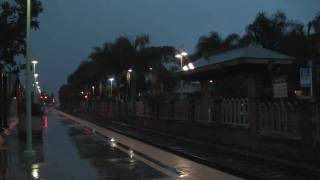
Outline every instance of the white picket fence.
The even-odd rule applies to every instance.
[[[320,142],[320,104],[317,104],[315,108],[315,115],[313,120],[313,124],[314,130],[313,128],[315,139],[318,142]]]
[[[221,112],[222,118],[222,123],[225,124],[233,125],[238,126],[243,126],[247,127],[249,126],[248,115],[248,99],[246,98],[232,98],[230,99],[224,99],[222,102],[221,106],[222,114]]]
[[[260,103],[258,107],[258,113],[259,131],[261,135],[265,135],[272,136],[287,138],[300,138],[299,123],[299,108],[297,104],[293,103],[270,102],[266,103]]]

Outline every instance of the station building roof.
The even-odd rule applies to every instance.
[[[284,54],[268,49],[264,48],[258,44],[250,44],[249,46],[238,48],[215,54],[208,58],[202,58],[197,60],[193,62],[194,69],[190,69],[186,71],[181,72],[184,77],[196,75],[194,76],[207,76],[211,74],[220,74],[222,68],[224,73],[226,70],[233,71],[237,70],[237,73],[242,72],[244,73],[250,71],[254,71],[258,72],[262,69],[266,69],[267,65],[289,65],[293,63],[294,58]]]
[[[244,59],[251,59],[254,60],[249,62],[251,62],[262,63],[268,61],[275,61],[279,63],[286,63],[291,62],[287,60],[292,60],[295,58],[277,52],[275,51],[264,48],[260,45],[254,44],[248,45],[250,46],[235,49],[222,53],[216,54],[208,58],[209,59],[202,58],[194,62],[194,64],[195,68],[199,68],[210,65],[228,62],[235,60]]]

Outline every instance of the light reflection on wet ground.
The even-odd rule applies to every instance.
[[[10,138],[7,147],[0,149],[0,179],[12,180],[27,179],[82,179],[128,179],[132,180],[137,179],[167,179],[168,176],[160,172],[143,162],[139,160],[138,156],[131,150],[125,147],[121,147],[107,138],[94,133],[90,129],[82,127],[67,119],[60,118],[54,113],[49,113],[48,117],[44,118],[47,128],[44,128],[43,140],[35,140],[34,145],[35,155],[33,159],[26,159],[23,151],[25,146],[17,137],[17,132]]]

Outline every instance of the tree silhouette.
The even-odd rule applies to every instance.
[[[25,54],[26,42],[25,43],[26,35],[26,0],[15,0],[15,3],[3,2],[0,6],[0,62],[6,65],[13,66],[15,65],[14,57],[18,55]],[[42,8],[40,0],[33,0],[32,3],[31,26],[34,30],[39,28],[39,22],[37,19],[38,15],[42,12]]]

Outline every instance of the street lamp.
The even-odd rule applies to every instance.
[[[30,44],[31,37],[30,39],[31,25],[31,0],[27,0],[26,5],[26,57],[25,55],[26,60],[26,64],[25,77],[26,91],[25,89],[26,96],[25,94],[26,100],[26,149],[25,151],[28,156],[30,156],[33,154],[32,145],[32,127],[31,100],[31,87],[32,85],[30,77],[30,53],[31,47],[30,49],[31,43]]]
[[[95,94],[95,86],[92,86],[93,98]]]
[[[194,64],[190,62],[189,64],[188,62],[188,69],[191,70],[195,69],[194,65],[192,65]]]
[[[182,70],[183,67],[183,57],[188,55],[189,54],[185,51],[183,49],[180,53],[176,54],[176,56],[175,57],[179,59],[180,59],[180,64]]]
[[[30,62],[33,64],[33,74],[35,74],[36,70],[36,64],[38,64],[38,61],[34,60]]]
[[[111,85],[110,88],[111,86],[110,92],[112,98],[112,87],[114,79],[115,78],[109,78],[110,84]]]
[[[189,54],[187,52],[183,50],[181,53],[182,56],[187,56]]]
[[[37,79],[39,75],[40,74],[35,73],[37,74],[34,74],[34,78],[36,82],[37,80]]]
[[[187,68],[183,67],[183,57],[188,55],[188,53],[184,50],[182,50],[178,55],[177,53],[175,57],[179,59],[180,59],[180,66],[182,71],[186,71],[190,68],[186,67]],[[181,93],[180,96],[182,99],[182,90],[183,86],[183,82],[181,79],[180,84],[180,89]]]
[[[189,69],[187,65],[186,65],[184,66],[183,66],[182,70],[184,71],[188,71]]]

